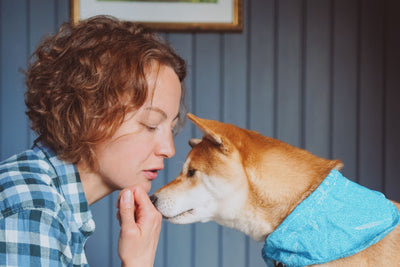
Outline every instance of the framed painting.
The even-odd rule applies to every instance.
[[[243,0],[70,0],[71,14],[71,20],[74,22],[97,15],[110,15],[123,20],[133,21],[142,23],[158,31],[180,31],[195,32],[199,31],[220,32],[228,31],[233,32],[241,32],[243,27],[242,20],[242,12]]]

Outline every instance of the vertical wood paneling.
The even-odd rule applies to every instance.
[[[5,37],[4,34],[5,27],[2,25],[4,25],[3,12],[2,3],[0,0],[0,104],[1,106],[5,94],[5,90],[2,88],[6,85],[2,83],[3,70],[2,72],[3,67],[5,64],[5,59],[3,63],[3,49],[4,45],[5,45],[3,41]],[[3,141],[3,129],[5,128],[6,124],[2,123],[4,112],[3,114],[3,110],[0,106],[0,157],[0,161],[3,160],[3,149],[2,145]]]
[[[385,191],[390,198],[400,200],[399,158],[400,137],[400,49],[400,1],[394,0],[244,0],[244,30],[242,34],[196,33],[162,34],[188,62],[187,95],[189,111],[201,117],[224,121],[255,130],[309,150],[319,156],[341,158],[345,164],[344,175],[371,188]],[[27,60],[42,37],[57,30],[60,24],[68,19],[69,1],[59,0],[55,1],[1,0],[0,8],[0,160],[29,147],[34,139],[28,128],[23,97],[25,79],[18,69],[25,69]],[[164,222],[155,262],[155,267],[260,267],[265,265],[260,255],[262,244],[252,241],[237,231],[222,227],[213,222],[181,226]],[[117,251],[119,228],[115,215],[118,191],[91,206],[96,223],[96,231],[86,244],[87,257],[92,266],[120,266]],[[152,192],[177,176],[189,150],[187,142],[191,137],[201,137],[201,132],[189,122],[175,140],[177,155],[166,163],[165,168],[153,185]]]
[[[390,198],[400,201],[400,180],[399,176],[400,170],[400,158],[399,154],[400,148],[400,107],[399,103],[400,99],[400,36],[399,32],[400,26],[400,2],[396,0],[386,0],[385,3],[386,20],[385,21],[385,76],[385,135],[385,148],[384,165],[385,163],[384,175],[385,191]]]
[[[164,250],[164,264],[169,267],[174,266],[191,266],[192,260],[192,237],[193,239],[192,231],[193,225],[177,225],[166,223],[164,231],[166,232],[164,243],[166,250]],[[177,176],[171,172],[168,172],[168,180],[171,180]],[[170,169],[171,165],[168,164],[168,170]]]
[[[167,257],[168,266],[176,266],[181,265],[192,266],[193,250],[193,225],[186,225],[182,228],[176,225],[168,224],[165,230],[167,231],[167,242],[163,243],[167,245],[167,249],[164,252],[164,258]],[[171,159],[166,161],[168,165],[168,174],[167,181],[171,181],[179,174],[186,155],[190,148],[188,144],[188,139],[190,139],[191,133],[191,127],[186,127],[175,140],[176,150],[183,152]],[[192,58],[192,36],[185,34],[171,34],[168,39],[182,57],[185,58],[188,64],[188,72],[191,72]],[[191,77],[189,76],[186,81],[190,86],[191,82]],[[191,93],[189,87],[189,96]]]
[[[55,32],[56,24],[55,24],[58,14],[54,12],[56,6],[56,2],[49,0],[45,0],[47,1],[43,1],[44,6],[36,5],[30,1],[28,3],[28,38],[27,36],[28,47],[27,56],[29,57],[36,49],[36,48],[42,39],[43,38]],[[29,131],[28,140],[28,147],[36,139],[36,135],[31,131]],[[47,15],[48,16],[42,16],[44,11]]]
[[[110,240],[110,233],[112,226],[110,218],[115,219],[116,214],[111,214],[112,210],[112,204],[110,201],[110,196],[105,198],[104,198],[99,201],[91,206],[91,210],[93,215],[95,219],[96,229],[94,233],[87,241],[85,248],[87,258],[89,263],[93,266],[111,266],[111,253],[117,253],[117,251],[112,249],[112,240]]]
[[[29,27],[28,31],[29,45],[28,55],[31,55],[36,49],[41,40],[46,37],[50,35],[55,33],[56,29],[56,23],[58,14],[55,13],[56,7],[56,2],[51,0],[43,1],[44,6],[38,5],[31,1],[28,2],[28,17],[29,21],[27,25]],[[43,17],[43,13],[49,14]]]
[[[55,3],[56,3],[55,8],[55,12],[57,16],[55,17],[56,19],[54,31],[58,31],[59,26],[64,22],[68,21],[69,19],[70,14],[69,13],[69,1],[61,0],[56,0]]]
[[[221,36],[218,34],[195,34],[195,47],[194,70],[193,74],[195,79],[193,91],[192,108],[193,113],[201,117],[208,118],[212,118],[221,120],[221,105],[222,101],[220,87],[222,82],[221,77]],[[222,228],[213,222],[202,224],[200,223],[195,225],[195,244],[194,267],[208,266],[213,267],[219,267],[222,260],[221,236]],[[197,128],[194,132],[196,138],[201,138],[202,134]]]
[[[19,1],[7,0],[1,2],[1,16],[2,20],[1,27],[1,49],[0,57],[2,74],[0,84],[1,89],[0,110],[0,121],[2,133],[0,143],[1,151],[0,158],[4,159],[18,152],[28,148],[28,126],[27,119],[25,115],[24,94],[24,78],[20,70],[26,66],[28,51],[28,8],[27,1]]]
[[[383,179],[376,179],[382,175],[383,167],[383,102],[384,90],[375,90],[383,87],[383,64],[384,60],[383,55],[383,46],[384,6],[373,0],[362,1],[360,9],[361,13],[360,52],[360,70],[359,121],[359,157],[358,174],[359,182],[370,188],[377,190],[383,190]]]
[[[248,102],[247,93],[245,89],[248,85],[247,80],[247,72],[245,71],[248,67],[248,62],[247,31],[242,34],[224,34],[223,57],[223,73],[224,81],[222,91],[223,89],[223,121],[236,124],[237,126],[247,128],[247,106]],[[247,250],[249,242],[244,233],[225,227],[222,230],[222,265],[219,267],[230,267],[235,265],[242,266],[246,266],[247,260]],[[248,3],[244,1],[244,5],[245,11]],[[246,12],[243,19],[246,21]]]
[[[304,88],[304,133],[304,144],[305,148],[319,156],[328,158],[330,155],[330,113],[331,107],[330,103],[331,89],[330,77],[331,69],[331,0],[311,0],[306,2],[305,11],[305,19],[304,62],[303,82]]]
[[[254,0],[248,2],[248,17],[246,30],[248,30],[249,47],[248,78],[249,86],[247,90],[249,94],[249,102],[247,118],[247,127],[257,131],[266,136],[273,136],[274,130],[274,115],[275,105],[274,101],[275,97],[274,79],[275,75],[274,65],[275,61],[275,26],[276,16],[275,11],[275,0]],[[250,239],[248,247],[248,257],[246,267],[264,267],[265,263],[260,255],[263,244]]]
[[[242,70],[246,70],[248,66],[247,51],[247,45],[246,34],[236,35],[238,34],[224,34],[223,59],[223,77],[224,81],[222,91],[223,89],[223,120],[226,122],[234,122],[237,126],[245,128],[246,127],[247,97],[247,93],[245,89],[247,88],[247,72]]]
[[[249,9],[248,24],[247,28],[249,32],[248,38],[250,43],[249,52],[248,76],[249,86],[248,90],[250,101],[249,106],[248,123],[250,128],[268,136],[273,136],[275,102],[274,104],[274,95],[275,91],[274,86],[274,62],[275,58],[274,54],[275,50],[275,19],[276,14],[274,13],[276,0],[254,0],[249,2]],[[263,13],[258,11],[263,9]]]
[[[118,220],[116,218],[117,211],[116,204],[119,196],[119,192],[113,192],[110,196],[106,197],[108,203],[104,203],[104,205],[109,205],[110,208],[107,210],[102,210],[104,211],[99,210],[99,212],[93,215],[97,223],[98,218],[109,221],[104,223],[104,225],[110,225],[110,228],[103,227],[104,231],[97,234],[101,234],[105,235],[108,240],[105,248],[104,255],[100,257],[103,258],[104,262],[110,262],[110,266],[121,266],[121,262],[118,256],[118,244],[120,228]],[[99,252],[95,251],[93,255],[98,257]],[[97,245],[94,245],[94,249],[96,249]]]
[[[356,179],[357,161],[357,136],[358,132],[357,125],[357,113],[358,101],[357,97],[358,82],[357,78],[358,66],[358,11],[357,1],[335,0],[333,8],[334,19],[333,32],[333,93],[333,110],[332,135],[333,157],[342,159],[345,166],[343,170],[344,175],[350,179]]]
[[[303,5],[303,1],[293,0],[280,0],[276,10],[278,18],[277,33],[277,70],[277,114],[274,115],[277,116],[277,133],[276,137],[295,146],[301,146],[301,130],[302,94],[301,90],[302,54],[302,30],[303,16],[302,11]]]

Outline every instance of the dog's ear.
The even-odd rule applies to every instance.
[[[193,138],[189,140],[189,144],[192,148],[196,145],[201,142],[201,139]]]
[[[216,127],[214,127],[218,122],[210,120],[204,119],[199,118],[192,114],[188,113],[187,115],[190,120],[201,130],[205,138],[217,145],[223,145],[223,141],[221,137],[212,129]]]

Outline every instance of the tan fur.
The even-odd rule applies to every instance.
[[[157,199],[155,205],[166,218],[175,223],[188,223],[213,220],[222,225],[238,229],[258,241],[263,241],[292,212],[295,207],[315,190],[332,169],[340,169],[343,165],[340,160],[329,160],[318,157],[308,152],[275,139],[263,136],[256,132],[239,128],[233,125],[210,120],[201,119],[189,113],[188,118],[193,121],[202,131],[204,135],[202,140],[191,140],[190,144],[193,148],[189,154],[181,173],[176,179],[157,191],[151,198]],[[357,254],[318,266],[400,266],[400,230],[399,226],[381,241]],[[400,209],[399,203],[395,203],[396,207]]]

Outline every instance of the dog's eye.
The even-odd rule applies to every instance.
[[[196,171],[195,169],[189,169],[187,173],[187,177],[193,177]]]

